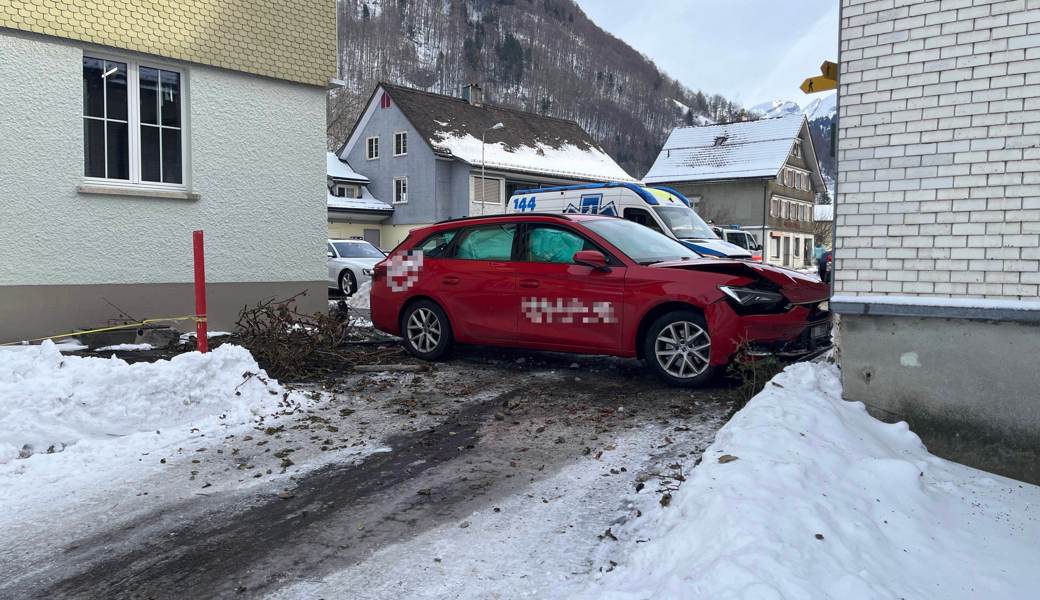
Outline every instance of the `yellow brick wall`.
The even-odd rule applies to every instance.
[[[307,84],[324,86],[336,72],[336,0],[0,0],[0,26],[166,57]]]

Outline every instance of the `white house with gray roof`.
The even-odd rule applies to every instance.
[[[593,182],[635,181],[575,122],[507,108],[484,102],[480,86],[468,85],[463,98],[441,95],[380,82],[376,87],[365,108],[337,155],[370,181],[368,187],[374,196],[390,203],[394,214],[381,225],[382,247],[392,247],[407,235],[409,229],[447,219],[504,212],[506,201],[516,190]]]
[[[648,185],[665,185],[676,189],[689,198],[700,216],[719,225],[738,225],[749,232],[764,246],[763,261],[783,266],[800,267],[811,264],[813,242],[813,208],[816,195],[825,190],[807,122],[803,114],[784,117],[695,127],[684,127],[673,130],[644,180]]]
[[[382,246],[381,232],[383,223],[387,221],[393,213],[393,207],[373,196],[368,189],[369,179],[355,171],[334,153],[327,153],[327,186],[328,238],[333,239],[360,238],[365,239],[378,247]]]

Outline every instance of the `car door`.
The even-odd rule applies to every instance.
[[[512,259],[518,226],[514,223],[478,225],[463,228],[453,242],[449,257],[437,261],[436,270],[430,284],[435,287],[437,297],[445,308],[458,341],[474,343],[498,343],[511,342],[515,339],[516,317],[520,309],[520,301],[516,293],[516,276]]]
[[[610,270],[602,271],[573,262],[574,253],[583,250],[603,250],[574,229],[554,224],[533,223],[526,225],[518,245],[518,260],[515,264],[517,291],[521,304],[517,322],[517,340],[521,345],[547,349],[614,353],[621,347],[622,310],[626,270],[618,260],[612,260]]]

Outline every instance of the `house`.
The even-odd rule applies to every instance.
[[[327,152],[326,157],[328,194],[327,198],[328,220],[328,237],[332,239],[363,238],[378,247],[382,247],[381,232],[381,223],[385,222],[393,213],[393,207],[375,198],[368,190],[369,179],[355,171],[334,153]]]
[[[512,109],[483,102],[483,90],[477,85],[466,86],[463,98],[437,94],[380,82],[337,155],[370,180],[369,188],[376,197],[392,202],[393,216],[382,226],[382,245],[390,248],[406,236],[410,229],[450,218],[504,212],[506,201],[516,190],[581,183],[634,180],[575,122]]]
[[[0,228],[0,342],[54,335],[78,328],[103,326],[116,319],[183,316],[194,314],[192,230],[204,230],[210,330],[232,329],[242,305],[313,289],[301,302],[301,311],[319,310],[325,302],[325,209],[317,157],[325,150],[326,86],[336,72],[335,1],[305,0],[288,4],[271,0],[256,0],[246,11],[216,0],[125,1],[121,2],[7,3],[0,10],[0,164],[4,165],[0,186],[4,207]]]
[[[644,180],[648,185],[664,185],[676,189],[688,197],[701,218],[719,224],[735,224],[751,233],[764,248],[763,259],[769,263],[790,267],[800,267],[811,263],[813,243],[813,206],[816,195],[825,190],[806,119],[800,114],[785,117],[694,127],[684,127],[673,130]]]
[[[845,398],[864,402],[874,414],[889,420],[906,420],[933,453],[1006,475],[1040,483],[1040,222],[1040,64],[1034,60],[1040,43],[1031,23],[1039,16],[1020,2],[975,1],[968,9],[965,2],[890,3],[844,0],[840,40],[840,105],[837,196],[835,206],[835,294],[829,306],[840,314],[841,362]]]

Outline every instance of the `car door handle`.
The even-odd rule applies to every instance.
[[[524,279],[519,281],[519,286],[523,288],[535,288],[539,287],[539,281],[532,279]]]
[[[442,283],[449,285],[457,285],[460,281],[459,277],[453,276],[447,276],[442,279]]]

